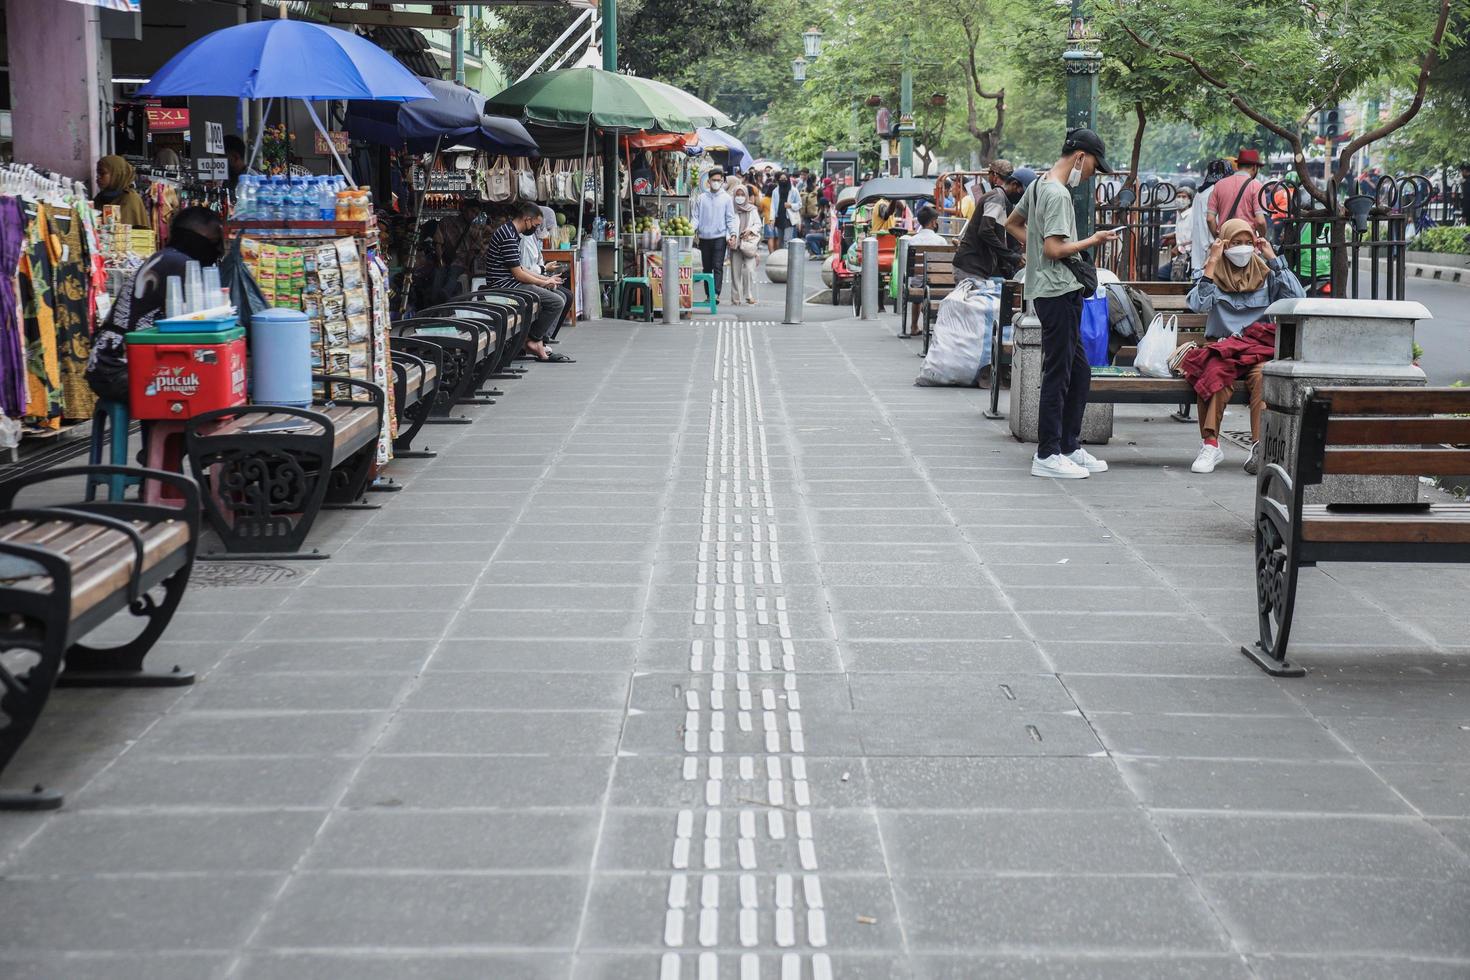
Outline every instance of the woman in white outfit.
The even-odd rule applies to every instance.
[[[759,208],[751,199],[745,187],[737,185],[732,195],[737,223],[736,246],[730,253],[732,273],[732,298],[734,303],[755,304],[755,275],[758,264],[758,249],[763,227],[763,218]]]

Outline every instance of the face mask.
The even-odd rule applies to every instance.
[[[745,204],[747,201],[747,196],[742,193],[738,193],[733,196],[734,203],[741,205]]]
[[[1023,191],[1007,191],[1006,195],[1009,201],[1013,204],[1019,203],[1019,202],[1023,195]]]
[[[1231,263],[1237,267],[1243,267],[1249,264],[1255,253],[1254,247],[1250,245],[1240,245],[1227,248],[1223,252]]]
[[[1066,181],[1068,187],[1073,188],[1080,186],[1083,178],[1083,168],[1080,156],[1079,160],[1070,173]]]
[[[523,237],[530,238],[535,236],[538,232],[539,228],[534,226],[522,232]]]
[[[721,180],[711,180],[709,183],[710,190],[713,192],[717,192],[723,189],[725,183]]]

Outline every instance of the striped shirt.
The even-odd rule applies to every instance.
[[[500,289],[510,288],[520,284],[511,271],[515,268],[521,266],[521,235],[512,221],[507,221],[494,230],[485,249],[488,283],[491,288]]]

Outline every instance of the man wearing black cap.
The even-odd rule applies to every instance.
[[[1107,229],[1079,241],[1070,188],[1075,188],[1096,173],[1109,174],[1103,141],[1090,129],[1069,130],[1059,160],[1027,189],[1006,223],[1006,231],[1026,248],[1025,291],[1041,324],[1043,364],[1038,417],[1038,447],[1031,471],[1034,476],[1077,479],[1107,470],[1107,464],[1088,453],[1080,444],[1082,420],[1090,388],[1090,368],[1080,334],[1084,289],[1079,275],[1082,251],[1118,236]]]

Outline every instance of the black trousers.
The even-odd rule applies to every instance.
[[[1078,289],[1062,296],[1034,299],[1034,310],[1041,324],[1042,370],[1038,419],[1038,442],[1037,457],[1044,459],[1056,454],[1068,455],[1079,448],[1083,416],[1090,391],[1091,370],[1080,334],[1084,291]]]
[[[725,261],[728,248],[728,242],[726,238],[698,238],[698,244],[704,272],[713,273],[714,290],[717,297],[722,293]]]

